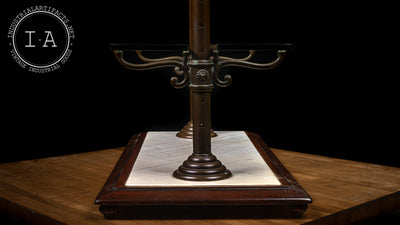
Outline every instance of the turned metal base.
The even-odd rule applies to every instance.
[[[176,134],[177,137],[189,139],[193,139],[193,123],[194,122],[190,121]],[[217,136],[217,132],[216,134],[211,128],[211,138],[215,137]]]
[[[175,178],[194,181],[206,181],[219,180],[228,178],[232,176],[231,172],[212,154],[192,154],[183,163],[173,174]]]

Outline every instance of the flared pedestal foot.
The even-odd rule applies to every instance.
[[[193,154],[187,158],[183,163],[173,174],[174,177],[179,179],[197,181],[206,181],[219,180],[228,178],[232,176],[231,172],[212,154]]]

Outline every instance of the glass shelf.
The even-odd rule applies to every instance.
[[[244,44],[236,44],[224,43],[222,44],[217,44],[219,51],[245,51],[252,50],[263,51],[286,50],[294,50],[294,44],[288,43],[258,43],[252,44],[248,43]],[[110,45],[111,50],[122,50],[131,51],[135,50],[154,51],[181,51],[188,50],[189,46],[186,44],[158,44],[136,43],[114,43]]]

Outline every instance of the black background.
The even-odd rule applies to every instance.
[[[108,47],[110,43],[132,42],[149,43],[188,43],[188,5],[187,1],[114,1],[108,2],[88,1],[64,2],[45,1],[13,2],[1,15],[1,101],[2,121],[1,162],[14,161],[125,146],[132,134],[149,130],[178,130],[189,120],[188,89],[177,90],[170,86],[169,79],[174,74],[171,68],[136,72],[127,70],[120,66]],[[216,88],[213,95],[212,116],[214,130],[247,130],[258,133],[271,147],[395,166],[400,166],[397,156],[398,126],[397,122],[398,92],[397,45],[395,35],[399,32],[389,5],[351,5],[345,2],[321,3],[263,2],[252,0],[236,2],[220,0],[211,2],[211,38],[213,43],[239,43],[292,42],[297,46],[277,69],[267,71],[233,68],[228,71],[233,78],[232,86],[225,88]],[[66,64],[56,71],[45,74],[35,74],[21,68],[11,57],[7,31],[14,17],[25,8],[36,5],[47,5],[57,8],[67,16],[76,32],[71,55]]]

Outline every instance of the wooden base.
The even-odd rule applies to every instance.
[[[192,219],[245,219],[249,218],[256,219],[263,219],[267,218],[271,219],[290,218],[299,218],[307,208],[307,205],[166,205],[168,206],[163,205],[149,206],[145,205],[141,206],[108,206],[102,205],[100,207],[100,211],[106,219]]]
[[[126,186],[126,182],[129,176],[141,149],[147,133],[145,132],[133,136],[101,191],[96,199],[95,203],[101,205],[100,210],[106,219],[153,218],[257,218],[291,218],[300,217],[307,208],[308,204],[312,201],[310,197],[283,166],[263,141],[257,134],[246,132],[246,134],[265,162],[279,181],[281,185],[262,185],[208,186],[186,186],[166,187],[158,186],[138,187]]]

